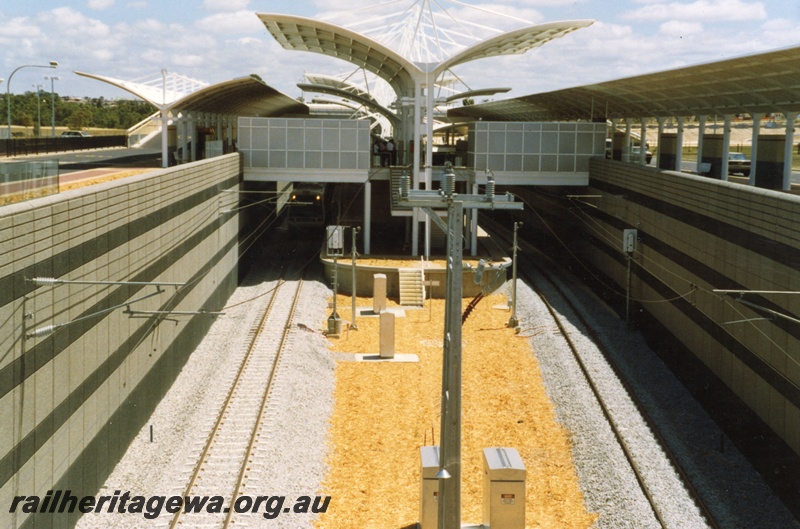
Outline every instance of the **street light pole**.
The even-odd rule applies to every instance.
[[[37,120],[35,128],[35,133],[37,138],[40,137],[41,119],[41,115],[40,94],[42,86],[43,85],[37,84],[32,85],[36,88],[37,106]]]
[[[61,79],[57,76],[46,76],[45,79],[49,79],[51,82],[51,126],[52,128],[51,133],[51,137],[55,138],[55,108],[54,85],[54,81]]]
[[[49,65],[24,65],[20,66],[13,70],[7,81],[6,85],[7,99],[7,115],[8,137],[10,140],[11,136],[11,104],[10,83],[12,78],[15,73],[21,69],[26,68],[55,68],[59,65],[57,61],[50,61]]]

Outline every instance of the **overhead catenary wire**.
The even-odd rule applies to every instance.
[[[779,344],[760,327],[756,322],[765,320],[748,318],[739,308],[731,304],[727,296],[723,296],[711,289],[690,281],[680,276],[675,272],[637,251],[636,254],[643,259],[648,260],[666,272],[680,280],[687,282],[691,288],[690,292],[670,299],[660,300],[635,300],[642,303],[670,302],[685,298],[695,292],[702,292],[718,300],[722,301],[740,317],[742,323],[747,323],[793,363],[800,366],[800,360],[793,358],[784,347]],[[624,296],[624,293],[619,292],[595,275],[582,260],[576,256],[569,247],[555,232],[550,225],[529,202],[522,197],[517,197],[530,208],[548,231],[552,234],[555,239],[572,257],[584,269],[601,285],[613,294]],[[605,231],[606,235],[599,234],[600,238],[609,243],[612,247],[616,247],[616,238],[609,237],[610,231],[597,227],[595,231]],[[670,286],[665,278],[639,262],[638,266],[645,270],[665,285]],[[554,200],[550,200],[555,205],[574,214],[574,210],[565,207]],[[704,312],[693,303],[698,310],[711,320],[715,321],[713,317]],[[724,329],[724,323],[719,326]],[[588,222],[584,222],[588,227]],[[596,223],[595,219],[591,220]]]

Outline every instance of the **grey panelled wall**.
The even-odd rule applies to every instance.
[[[159,321],[155,316],[129,317],[122,308],[102,311],[156,291],[154,286],[34,285],[25,278],[48,277],[74,281],[181,282],[185,287],[164,287],[164,292],[129,306],[138,311],[219,311],[237,285],[238,215],[222,212],[238,202],[237,193],[222,193],[225,189],[237,190],[241,179],[239,156],[234,154],[141,175],[0,208],[0,319],[3,331],[0,337],[0,505],[5,511],[15,495],[44,495],[50,489],[70,490],[77,496],[95,493],[174,379],[190,353],[213,321],[210,316],[181,316]],[[74,524],[78,516],[17,514],[2,514],[3,527],[63,527]],[[24,338],[27,331],[74,321],[48,337]]]
[[[549,122],[493,122],[476,121],[468,124],[469,148],[467,155],[467,165],[480,173],[490,169],[498,182],[507,184],[516,183],[527,185],[585,185],[588,179],[589,162],[592,157],[604,155],[607,124],[601,123]]]
[[[718,290],[800,291],[800,196],[609,160],[592,159],[589,189],[584,189],[589,204],[572,203],[564,211],[563,223],[553,225],[586,262],[617,282],[619,293],[625,293],[626,262],[622,249],[622,229],[637,228],[639,239],[633,267],[632,298],[639,300],[638,307],[649,312],[704,363],[800,455],[800,323],[779,317],[769,319],[771,314],[736,301],[735,296],[712,292]],[[744,299],[771,311],[798,319],[800,297],[786,294],[747,294]]]

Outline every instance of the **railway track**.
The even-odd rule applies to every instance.
[[[612,409],[606,402],[603,392],[595,381],[592,370],[587,365],[579,349],[573,341],[562,317],[553,307],[540,285],[542,281],[546,281],[549,289],[554,291],[578,319],[615,374],[658,444],[659,449],[664,453],[697,507],[708,526],[716,529],[720,527],[710,507],[698,492],[678,458],[661,435],[656,423],[639,400],[635,392],[630,388],[606,349],[601,338],[582,314],[560,282],[553,278],[553,272],[538,263],[550,261],[548,257],[526,242],[518,241],[523,250],[518,256],[519,278],[525,278],[527,283],[545,306],[578,365],[629,464],[639,486],[660,526],[666,528],[675,526],[674,519],[671,524],[668,516],[663,512],[658,490],[652,484],[641,464],[641,459],[627,441],[626,428],[618,423]],[[513,242],[511,231],[488,219],[481,223],[496,240],[501,240],[510,246]],[[536,260],[526,256],[536,254]],[[533,278],[533,269],[537,275]],[[557,266],[551,263],[551,268]]]
[[[251,512],[260,506],[245,494],[251,474],[258,463],[259,442],[269,423],[269,400],[280,384],[279,370],[283,354],[292,340],[291,330],[303,283],[302,277],[295,281],[286,280],[281,276],[261,314],[247,333],[245,354],[216,418],[199,458],[195,464],[183,493],[183,497],[224,497],[224,507],[215,512],[204,509],[199,512],[187,513],[185,508],[174,513],[169,528],[188,527],[225,528],[236,525],[237,511]],[[240,504],[238,500],[243,497],[248,501]],[[284,270],[292,270],[291,265]]]

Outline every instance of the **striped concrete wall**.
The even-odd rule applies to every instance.
[[[779,317],[764,320],[772,314],[737,301],[734,296],[712,292],[716,289],[784,291],[800,291],[800,197],[794,195],[608,160],[593,159],[589,187],[527,197],[564,222],[552,224],[584,260],[587,265],[617,283],[616,292],[625,294],[626,260],[622,248],[622,229],[638,228],[638,245],[633,264],[632,298],[639,300],[635,310],[646,310],[682,342],[800,455],[800,323]],[[790,318],[800,319],[800,296],[781,294],[746,294],[745,300]],[[570,201],[567,192],[586,196]]]
[[[0,509],[3,527],[67,527],[78,519],[6,513],[14,495],[44,495],[50,489],[70,489],[77,495],[93,494],[108,475],[210,325],[211,316],[179,316],[166,321],[151,315],[132,317],[122,308],[107,310],[158,291],[152,286],[36,285],[26,279],[47,276],[72,281],[179,282],[183,287],[163,287],[163,292],[129,306],[137,311],[219,311],[237,284],[238,215],[221,212],[237,202],[237,194],[222,191],[238,189],[240,180],[239,155],[229,155],[0,208]],[[25,338],[36,329],[68,323],[51,335]]]

